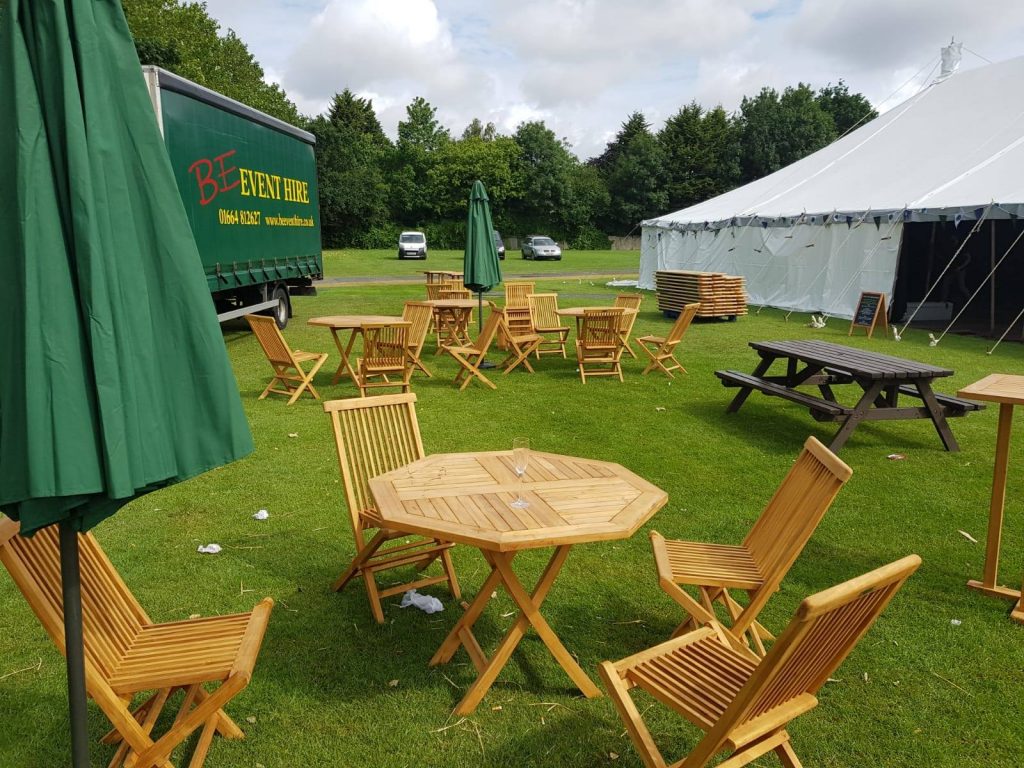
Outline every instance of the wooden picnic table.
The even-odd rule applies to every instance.
[[[350,355],[357,336],[362,336],[365,326],[372,325],[383,325],[410,326],[411,322],[397,316],[367,315],[335,315],[309,318],[307,325],[329,328],[331,332],[341,357],[341,361],[332,379],[332,384],[336,383],[343,376],[347,376],[353,380],[357,380],[355,371],[350,362]],[[339,334],[346,330],[350,332],[347,344]]]
[[[563,669],[588,699],[601,693],[567,650],[539,610],[574,544],[628,538],[668,500],[665,492],[617,464],[532,451],[522,485],[523,496],[530,504],[524,510],[511,507],[519,488],[510,451],[432,455],[369,481],[378,514],[388,528],[469,545],[479,549],[491,569],[478,593],[430,661],[431,667],[450,661],[460,646],[464,648],[479,674],[453,712],[460,717],[472,713],[496,678],[531,625]],[[491,657],[487,657],[471,631],[497,587],[502,586],[519,608],[519,615]],[[554,546],[553,554],[532,592],[527,590],[513,570],[512,561],[518,551]]]
[[[468,329],[473,310],[479,307],[478,299],[435,299],[426,302],[436,309],[439,323],[437,353],[441,353],[443,346],[469,346],[473,343],[470,338]]]
[[[427,283],[442,282],[446,280],[452,280],[458,278],[462,278],[465,274],[461,271],[439,270],[424,270],[422,274],[425,274]]]
[[[931,382],[935,379],[953,375],[954,371],[920,362],[817,340],[749,342],[762,359],[751,375],[729,369],[715,372],[725,386],[740,388],[726,412],[737,412],[753,390],[783,398],[807,407],[816,420],[842,423],[829,447],[834,452],[840,449],[862,421],[930,418],[947,451],[958,451],[959,447],[945,419],[984,408],[982,404],[933,392]],[[857,384],[862,392],[853,406],[842,405],[834,395],[833,385]],[[906,407],[899,404],[900,395],[920,400],[921,405]],[[785,373],[769,375],[768,371],[776,361],[784,361]],[[799,390],[798,386],[817,386],[820,397]]]
[[[1024,584],[1020,590],[998,585],[998,569],[1009,457],[1013,411],[1014,405],[1024,405],[1024,375],[992,374],[960,390],[958,395],[978,400],[996,402],[1000,404],[992,489],[987,537],[987,544],[983,580],[968,580],[968,586],[989,595],[1017,601],[1010,618],[1024,624]]]

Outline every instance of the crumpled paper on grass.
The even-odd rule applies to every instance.
[[[414,589],[405,592],[399,605],[402,609],[410,606],[414,606],[428,614],[440,612],[444,610],[444,606],[438,598],[432,596],[420,594]]]

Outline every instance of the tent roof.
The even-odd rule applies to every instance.
[[[761,221],[837,213],[847,216],[901,214],[908,220],[935,220],[936,216],[961,214],[968,219],[978,218],[991,202],[997,202],[988,216],[1024,215],[1024,90],[1016,85],[1024,81],[1024,57],[959,73],[931,85],[903,103],[828,146],[772,174],[694,206],[643,222],[644,226],[688,229],[708,225],[720,226],[753,217]]]

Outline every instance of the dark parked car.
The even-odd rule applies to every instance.
[[[498,257],[500,260],[504,260],[506,251],[505,246],[500,236],[500,235],[497,229],[493,230],[494,243],[497,251]]]
[[[542,259],[561,260],[562,253],[560,248],[555,241],[546,236],[533,235],[528,237],[523,241],[522,248],[522,259]]]

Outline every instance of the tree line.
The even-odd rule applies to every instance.
[[[346,88],[334,96],[326,113],[313,117],[303,116],[279,86],[266,83],[263,70],[241,40],[230,30],[223,34],[202,3],[179,0],[121,0],[142,62],[155,64],[309,131],[318,139],[316,152],[323,237],[325,247],[392,247],[401,229],[422,229],[436,247],[460,247],[464,241],[464,220],[471,183],[480,178],[487,187],[496,228],[510,236],[541,232],[577,248],[607,248],[607,236],[632,233],[642,219],[690,206],[779,169],[824,146],[877,114],[867,99],[840,82],[815,90],[804,82],[780,91],[768,87],[742,101],[736,113],[691,102],[681,107],[656,132],[640,110],[629,115],[599,156],[582,161],[573,154],[570,144],[539,120],[521,123],[510,136],[499,133],[493,124],[474,119],[457,135],[439,122],[436,108],[422,97],[411,101],[392,141],[383,130],[371,102]]]

